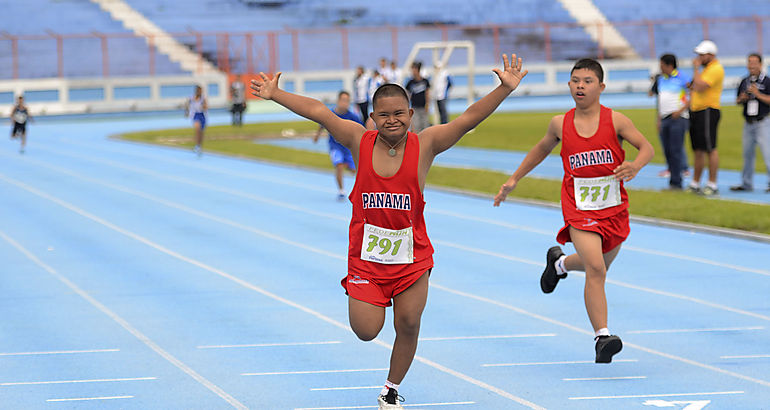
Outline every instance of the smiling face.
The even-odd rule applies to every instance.
[[[596,74],[593,70],[580,68],[573,70],[569,83],[570,90],[577,107],[582,108],[587,107],[593,104],[598,100],[601,93],[605,88],[605,84],[601,82]]]
[[[376,126],[381,136],[387,140],[393,142],[402,138],[406,133],[410,127],[413,110],[409,108],[408,100],[404,96],[396,95],[378,97],[375,102],[373,107],[373,111],[370,115]]]

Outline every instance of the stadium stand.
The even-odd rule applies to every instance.
[[[136,73],[136,66],[149,67],[148,46],[143,38],[138,38],[89,0],[26,0],[22,2],[8,2],[3,6],[5,14],[3,28],[4,34],[15,36],[35,36],[39,39],[24,37],[18,40],[18,70],[20,78],[58,77],[56,34],[63,35],[103,33],[109,35],[109,62],[108,73],[113,76],[130,75]],[[62,77],[86,77],[101,76],[103,72],[101,39],[95,36],[67,37],[62,42]],[[9,37],[0,35],[0,79],[12,78],[12,42]],[[155,74],[178,74],[184,72],[179,66],[160,53],[155,53]]]
[[[697,0],[655,1],[619,0],[594,0],[595,4],[602,10],[611,22],[637,22],[647,20],[675,20],[663,25],[656,25],[654,30],[655,42],[655,55],[671,52],[681,56],[692,57],[692,48],[704,38],[703,24],[699,19],[706,18],[719,19],[718,24],[709,24],[707,35],[719,45],[721,55],[744,56],[751,52],[765,52],[752,47],[757,37],[757,26],[749,18],[758,14],[767,15],[767,0],[746,0],[742,1],[720,0],[707,1]],[[650,50],[648,27],[644,25],[628,24],[616,24],[617,28],[632,44],[641,55],[648,55]],[[767,37],[770,33],[767,22],[762,23],[762,36]]]

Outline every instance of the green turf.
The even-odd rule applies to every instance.
[[[633,215],[646,216],[770,234],[770,218],[766,218],[768,206],[715,199],[709,199],[684,193],[629,190],[631,206],[630,211]],[[252,137],[280,134],[282,130],[291,128],[298,133],[313,132],[317,127],[311,121],[279,124],[251,124],[239,129],[226,126],[217,126],[207,129],[206,150],[242,157],[262,159],[323,169],[331,170],[327,154],[254,143]],[[451,168],[434,166],[429,173],[427,183],[442,186],[489,194],[495,194],[508,175],[499,172]],[[519,183],[512,196],[521,198],[534,199],[558,203],[560,192],[560,181],[527,177]],[[188,148],[192,146],[192,131],[188,129],[175,129],[124,134],[120,137],[130,140]],[[485,136],[495,133],[494,122],[502,121],[500,117],[508,117],[509,122],[517,120],[509,114],[497,114],[489,120],[491,129],[487,131],[480,130],[469,136],[468,140],[475,139],[491,141],[495,138]],[[547,123],[548,114],[527,114],[531,117],[544,118]]]
[[[500,113],[492,115],[479,126],[474,133],[465,136],[458,145],[472,147],[519,151],[528,151],[544,136],[550,119],[559,113]],[[741,170],[743,165],[742,152],[742,129],[744,121],[739,106],[727,106],[722,108],[722,113],[718,135],[718,149],[720,156],[720,169]],[[640,131],[652,144],[655,150],[655,156],[651,162],[663,164],[665,159],[656,127],[655,111],[651,109],[619,109],[618,111],[628,116]],[[685,142],[691,166],[693,159],[688,134]],[[762,160],[757,152],[756,172],[764,172]],[[635,157],[636,149],[626,144],[625,147],[631,158]],[[558,153],[558,146],[553,153]]]

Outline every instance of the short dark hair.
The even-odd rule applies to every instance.
[[[416,68],[417,70],[421,70],[422,66],[422,62],[416,61],[414,62],[413,62],[411,66],[412,68]]]
[[[346,95],[349,97],[350,97],[350,93],[348,91],[342,90],[340,91],[339,92],[337,98],[339,99],[341,96]]]
[[[748,55],[748,58],[752,57],[756,57],[759,61],[761,64],[762,62],[762,56],[758,53],[752,53]]]
[[[372,106],[374,107],[377,103],[380,98],[389,97],[403,97],[406,101],[408,106],[409,102],[408,95],[403,87],[397,84],[391,83],[386,83],[377,88],[372,98]]]
[[[675,56],[673,54],[667,53],[668,54],[664,54],[660,57],[660,61],[665,64],[674,68],[677,68],[677,60]]]
[[[586,69],[591,71],[595,73],[598,78],[600,83],[603,82],[604,74],[603,68],[599,62],[593,59],[589,58],[585,58],[576,62],[571,71],[570,72],[570,76],[576,70],[582,69]]]

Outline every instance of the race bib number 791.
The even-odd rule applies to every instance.
[[[575,199],[578,210],[598,210],[620,205],[621,203],[620,182],[613,176],[604,176],[606,177],[588,178],[574,178]]]
[[[367,261],[385,264],[407,264],[413,262],[413,236],[412,227],[399,230],[392,230],[369,224],[364,224],[364,231],[361,254],[361,259]]]

